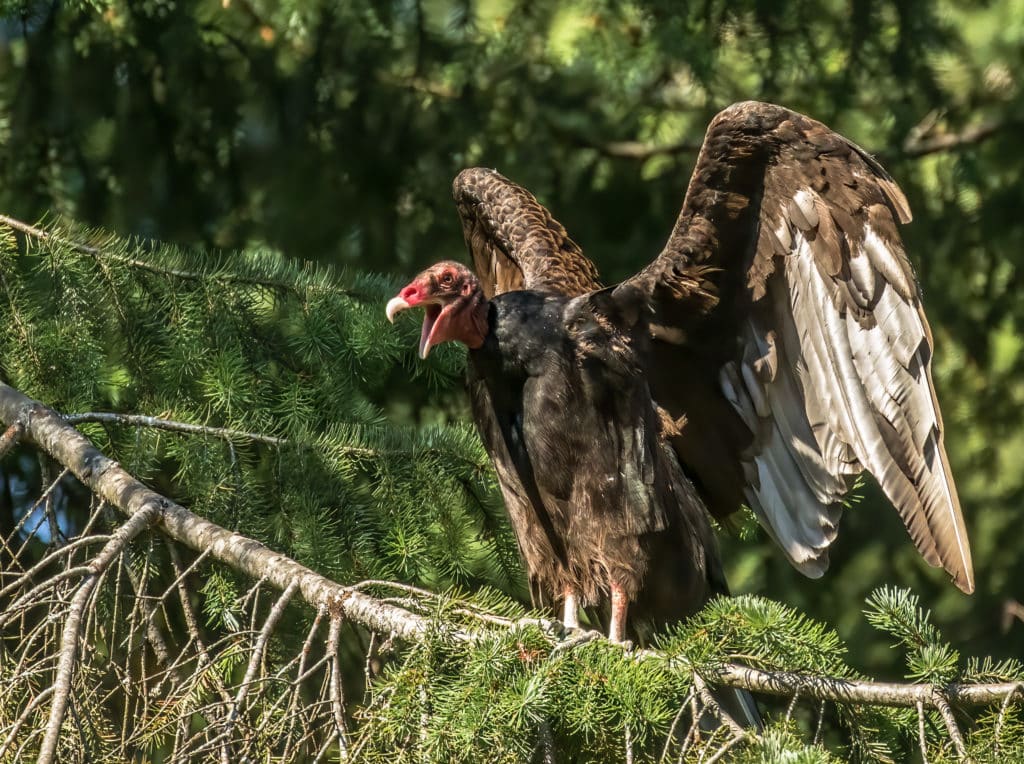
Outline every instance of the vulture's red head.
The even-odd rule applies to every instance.
[[[487,303],[478,280],[468,268],[458,262],[446,261],[427,268],[387,303],[386,314],[392,323],[396,314],[405,309],[423,306],[425,313],[419,348],[420,358],[426,358],[432,347],[447,341],[459,341],[471,348],[481,347],[487,333]]]

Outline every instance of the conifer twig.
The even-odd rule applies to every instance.
[[[942,717],[957,753],[958,759],[963,760],[967,758],[967,751],[960,730],[948,701],[941,691],[937,689],[934,694],[933,704],[937,709]]]
[[[11,318],[18,330],[27,353],[37,365],[41,364],[33,342],[31,342],[28,330],[17,308],[13,291],[4,274],[4,270],[0,269],[0,285],[2,285],[6,294],[10,308],[10,312]]]
[[[0,747],[0,760],[8,760],[3,758],[15,740],[22,727],[35,710],[45,702],[53,694],[55,687],[51,686],[41,691],[29,702],[10,728],[7,736]],[[19,757],[16,757],[12,760],[17,761]]]
[[[546,720],[540,724],[539,733],[540,743],[539,743],[542,753],[542,760],[543,764],[556,764],[554,740],[552,731],[550,721]]]
[[[251,277],[220,273],[206,273],[162,266],[142,260],[125,256],[113,255],[104,255],[102,249],[63,237],[6,215],[0,214],[0,222],[28,237],[44,242],[54,242],[97,259],[104,256],[138,269],[161,275],[188,281],[201,282],[205,280],[247,285],[292,292],[301,294],[303,289],[289,282],[267,278]],[[324,286],[318,290],[342,294],[352,294],[342,287]]]
[[[42,570],[62,556],[70,555],[80,547],[100,542],[105,542],[109,539],[109,535],[91,535],[87,536],[81,536],[68,544],[60,547],[41,558],[37,563],[23,572],[9,584],[0,589],[0,598],[22,586],[25,580],[31,580],[36,573]],[[41,589],[51,587],[47,582],[43,582],[37,587]],[[67,576],[67,570],[58,575]],[[6,608],[11,609],[10,604]]]
[[[29,545],[23,545],[15,552],[9,545],[7,540],[28,526],[28,522],[40,505],[47,501],[59,483],[59,479],[51,482],[34,503],[29,511],[24,512],[9,538],[0,539],[0,547],[7,551],[10,556],[9,565],[18,562]],[[27,536],[34,536],[45,519],[45,514],[27,531]],[[66,470],[61,474],[61,478],[66,474]]]
[[[555,645],[549,654],[549,658],[554,658],[561,653],[570,651],[582,645],[601,638],[602,634],[594,630],[583,631],[577,629],[575,633],[562,640]]]
[[[746,734],[741,734],[739,735],[734,735],[724,744],[720,750],[707,760],[706,764],[713,764],[721,759],[735,746],[747,738]]]
[[[289,730],[286,739],[286,746],[282,755],[282,761],[290,761],[291,747],[293,741],[293,733],[296,720],[296,711],[299,703],[301,691],[301,683],[306,673],[306,664],[312,649],[313,641],[323,618],[327,611],[325,607],[321,606],[317,610],[302,647],[296,671],[296,677],[293,683],[289,704],[286,715],[289,720]]]
[[[372,680],[373,668],[372,664],[375,656],[375,652],[377,644],[377,631],[371,631],[368,646],[366,652],[366,659],[364,663],[364,703],[369,703],[372,696]]]
[[[818,720],[812,744],[816,745],[820,742],[823,726],[826,705],[827,701],[821,699],[818,712]]]
[[[345,712],[342,685],[340,654],[340,637],[342,620],[340,616],[331,617],[329,629],[328,647],[331,657],[330,680],[330,690],[333,714],[339,743],[340,761],[347,761],[349,756],[348,731],[345,719]]]
[[[54,759],[61,729],[68,703],[78,650],[79,631],[86,604],[102,574],[110,564],[124,549],[128,543],[153,523],[157,513],[157,505],[151,502],[140,507],[112,536],[89,566],[90,571],[81,583],[69,607],[61,640],[59,659],[53,685],[54,690],[50,716],[37,760],[41,764],[50,764]]]
[[[918,717],[918,728],[919,738],[922,760],[922,764],[928,764],[927,751],[927,743],[925,723],[925,714],[923,701],[916,701],[916,706]]]
[[[929,706],[934,706],[937,691],[942,693],[948,700],[964,706],[992,705],[1003,702],[1007,695],[1024,699],[1024,682],[989,683],[985,684],[957,683],[941,686],[930,684],[910,684],[844,679],[777,670],[761,670],[735,664],[725,664],[716,678],[724,685],[777,696],[789,697],[799,690],[809,697],[843,703],[864,703],[876,705],[914,708],[918,700]]]
[[[18,420],[10,424],[0,437],[0,459],[2,459],[16,446],[23,436],[25,431],[24,423]]]
[[[704,703],[734,735],[744,735],[745,733],[743,729],[733,718],[729,713],[725,711],[712,695],[705,681],[698,673],[694,672],[693,677],[694,685]]]
[[[210,436],[228,440],[249,440],[279,446],[288,443],[287,439],[256,433],[237,430],[230,428],[194,424],[145,415],[110,412],[87,412],[76,414],[68,414],[64,417],[67,422],[75,426],[86,423],[111,423],[139,427],[146,427],[175,432]]]
[[[800,696],[800,690],[798,689],[793,695],[788,706],[787,711],[785,717],[786,722],[788,723],[792,717],[795,708]]]
[[[255,642],[246,671],[225,721],[224,730],[218,735],[224,739],[224,743],[221,747],[221,756],[223,764],[229,764],[230,758],[229,746],[231,733],[248,693],[254,682],[272,632],[281,618],[287,605],[298,589],[298,582],[293,580],[285,589],[271,608]],[[254,605],[253,613],[258,609]]]
[[[189,567],[183,568],[177,546],[169,540],[165,539],[165,543],[173,569],[177,575],[175,581],[168,588],[168,592],[176,589],[182,609],[184,619],[190,638],[196,644],[197,656],[200,670],[204,671],[213,664],[204,641],[200,633],[197,619],[191,605],[189,593],[185,583],[187,575],[203,558],[207,554],[207,550],[203,551]],[[214,685],[224,704],[229,707],[231,701],[230,696],[219,673],[214,671],[212,675]]]
[[[315,607],[322,604],[365,626],[394,634],[404,640],[416,640],[433,628],[428,618],[414,614],[339,584],[241,534],[235,533],[196,515],[167,498],[151,490],[98,450],[80,433],[51,408],[31,399],[4,383],[0,383],[0,422],[9,423],[31,411],[34,417],[26,426],[34,441],[58,461],[67,466],[80,481],[123,513],[133,515],[153,501],[161,508],[157,518],[158,526],[167,536],[199,552],[209,549],[211,557],[256,580],[265,579],[281,592],[296,580],[304,600]],[[451,631],[458,638],[473,638],[467,634],[458,635],[456,630]]]
[[[691,724],[684,739],[678,758],[681,762],[691,746],[696,744],[700,734],[700,729],[699,725],[702,714],[698,701],[696,687],[693,690],[689,695],[689,700],[691,715]]]
[[[167,643],[155,622],[155,617],[159,600],[155,601],[146,594],[147,582],[145,578],[141,578],[132,570],[131,566],[126,566],[126,573],[135,595],[136,601],[141,603],[142,614],[145,621],[146,639],[150,645],[160,664],[166,667],[174,665],[170,650]]]
[[[661,755],[659,758],[659,763],[666,761],[669,753],[671,744],[675,737],[675,732],[686,710],[695,696],[696,691],[693,687],[680,706],[669,728]]]
[[[994,728],[993,738],[994,736],[993,755],[998,757],[1000,746],[1000,740],[1002,729],[1004,723],[1007,710],[1014,696],[1012,694],[1008,694],[1001,705]]]
[[[70,247],[76,251],[93,256],[100,254],[100,250],[94,247],[77,242],[57,238],[51,233],[38,227],[0,213],[0,222],[25,235],[46,242],[55,239],[60,243]]]

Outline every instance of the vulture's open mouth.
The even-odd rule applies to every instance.
[[[443,311],[442,305],[438,303],[424,303],[424,316],[419,347],[419,355],[421,359],[426,359],[433,344],[433,334],[439,318]]]
[[[390,300],[386,307],[386,314],[389,321],[394,322],[395,318],[399,312],[414,307],[424,307],[424,316],[419,347],[420,358],[425,359],[428,355],[432,347],[436,344],[435,337],[441,323],[440,319],[450,306],[446,306],[439,301],[428,300],[411,304],[399,296]]]

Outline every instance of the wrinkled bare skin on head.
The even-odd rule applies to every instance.
[[[399,312],[414,307],[424,307],[424,319],[419,346],[419,357],[425,359],[433,347],[448,341],[461,342],[470,348],[479,348],[486,335],[486,301],[477,278],[462,264],[446,260],[432,266],[421,273],[388,302],[385,313],[392,323]]]

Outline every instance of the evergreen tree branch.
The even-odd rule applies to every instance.
[[[258,669],[271,635],[281,618],[288,603],[294,595],[298,587],[298,581],[293,580],[284,590],[271,609],[262,626],[253,648],[247,668],[224,724],[224,729],[220,735],[223,740],[221,748],[221,764],[229,764],[231,757],[229,743],[233,728],[248,694],[257,676]],[[215,738],[210,745],[219,741]]]
[[[8,734],[0,746],[0,759],[4,760],[8,750],[17,738],[19,732],[31,715],[45,702],[52,696],[55,691],[55,686],[50,686],[37,694],[25,707],[9,730]]]
[[[1002,729],[1006,719],[1006,713],[1011,703],[1014,698],[1014,694],[1007,694],[1000,708],[994,728],[993,735],[994,742],[993,749],[993,754],[998,756]]]
[[[23,418],[28,422],[26,428],[33,441],[72,472],[84,485],[124,513],[132,517],[152,504],[158,507],[157,526],[169,537],[198,552],[209,551],[211,557],[256,580],[263,578],[282,591],[297,580],[304,600],[315,607],[321,605],[365,626],[408,640],[420,638],[431,629],[429,620],[336,583],[292,560],[274,552],[255,540],[233,532],[195,515],[183,507],[151,490],[98,450],[57,412],[0,382],[0,422],[7,424]]]
[[[1024,699],[1024,682],[982,683],[916,684],[839,679],[796,672],[759,670],[737,664],[726,664],[716,678],[720,684],[775,696],[789,697],[798,692],[814,699],[844,703],[860,703],[883,706],[915,708],[918,701],[929,707],[938,709],[938,704],[945,702],[965,706],[982,706],[1002,703],[1007,696]]]
[[[704,679],[700,675],[695,672],[693,676],[694,684],[703,702],[711,711],[716,716],[732,731],[733,735],[743,736],[746,734],[744,730],[718,703],[712,695]]]
[[[62,636],[59,660],[53,686],[54,690],[49,719],[38,757],[39,764],[50,764],[55,758],[61,729],[67,709],[76,662],[82,620],[86,605],[101,575],[125,548],[127,544],[151,525],[157,516],[158,505],[153,502],[146,502],[112,536],[89,566],[89,571],[83,580],[70,605]]]
[[[90,535],[80,537],[43,557],[40,561],[25,571],[23,575],[26,578],[31,578],[37,573],[45,568],[61,557],[69,555],[76,551],[79,547],[85,546],[102,541],[104,542],[109,539],[109,535]],[[20,581],[15,581],[0,589],[0,599],[20,586]]]
[[[342,761],[347,761],[349,757],[348,739],[349,735],[345,719],[345,704],[342,685],[342,671],[340,657],[340,639],[342,620],[340,616],[334,616],[330,622],[328,640],[328,652],[331,658],[330,679],[330,690],[331,702],[337,737],[339,744]]]
[[[0,437],[0,459],[3,459],[20,441],[24,434],[25,428],[23,422],[16,421],[11,424],[6,429]]]
[[[40,363],[33,344],[30,339],[28,330],[17,308],[15,300],[15,295],[1,268],[0,270],[0,285],[2,285],[7,296],[7,300],[10,308],[11,319],[17,328],[20,339],[29,354],[37,364]]]
[[[237,430],[229,428],[208,426],[176,421],[154,416],[111,412],[85,412],[87,413],[67,414],[64,418],[69,424],[76,425],[87,423],[112,423],[128,426],[147,427],[175,432],[216,437],[226,440],[248,440],[278,446],[286,444],[288,439],[256,433]]]
[[[6,607],[5,611],[0,618],[0,630],[23,615],[24,609],[30,607],[37,599],[39,595],[54,588],[65,579],[74,579],[86,576],[90,573],[90,566],[76,566],[65,570],[57,574],[48,577],[21,595]],[[24,575],[19,577],[15,585],[20,585],[28,577]]]
[[[683,745],[680,751],[679,760],[682,760],[687,751],[688,751],[699,742],[700,734],[700,721],[702,715],[699,707],[699,703],[695,687],[690,693],[687,699],[691,717],[691,724],[683,740]]]
[[[941,694],[936,694],[934,701],[935,705],[943,719],[955,748],[959,759],[963,760],[967,758],[967,753],[963,738],[949,703],[947,699]]]
[[[108,258],[124,263],[134,268],[160,275],[187,281],[199,282],[212,281],[223,283],[257,286],[269,289],[301,293],[304,289],[289,281],[255,276],[247,276],[230,273],[209,273],[165,266],[156,263],[125,256],[107,254],[100,248],[58,235],[34,225],[30,224],[0,213],[0,223],[29,237],[44,243],[56,244],[97,259]],[[320,286],[319,291],[328,291],[340,294],[352,294],[343,288],[332,286]]]
[[[35,514],[35,510],[46,502],[58,485],[61,479],[67,474],[67,470],[63,470],[59,477],[51,482],[32,506],[31,511],[25,512],[14,529],[15,534],[26,527],[30,518]],[[9,543],[10,538],[0,538],[0,549],[10,555],[9,564],[13,564],[18,562],[25,550],[25,545],[15,551]],[[29,535],[34,534],[45,518],[41,516],[34,526],[28,529]],[[0,614],[0,625],[6,620],[8,614]],[[45,587],[46,581],[39,585]]]
[[[927,746],[926,729],[924,705],[923,701],[917,700],[916,705],[918,720],[918,731],[920,750],[923,764],[928,764],[927,753]],[[1011,697],[1009,694],[1007,697]]]
[[[0,222],[24,235],[47,243],[52,242],[61,244],[81,253],[96,256],[102,254],[99,249],[82,243],[60,238],[45,230],[6,215],[0,214]]]
[[[199,659],[199,667],[201,671],[206,671],[213,663],[199,629],[198,622],[191,604],[190,594],[185,584],[186,578],[191,571],[195,567],[207,556],[208,552],[204,550],[190,566],[183,568],[177,546],[169,540],[165,540],[165,545],[167,549],[176,578],[167,591],[173,590],[177,592],[187,630],[191,639],[195,643]],[[219,674],[211,671],[214,686],[225,706],[230,706],[231,700],[223,681]]]
[[[680,705],[679,709],[675,715],[669,727],[665,742],[660,756],[658,760],[659,764],[667,761],[672,745],[675,740],[677,735],[676,731],[685,714],[691,703],[696,698],[696,689],[694,686]],[[694,715],[693,724],[699,723],[699,715]],[[693,731],[689,730],[684,741],[688,741]]]
[[[715,754],[708,758],[706,764],[713,764],[718,761],[722,760],[725,755],[729,753],[736,745],[746,739],[746,734],[734,734]]]
[[[323,608],[333,618],[344,618],[377,632],[415,644],[431,634],[452,642],[474,642],[481,638],[481,631],[449,624],[438,625],[429,617],[370,596],[357,588],[340,585],[247,537],[229,531],[194,514],[143,485],[120,466],[102,454],[59,413],[0,382],[0,423],[25,422],[27,437],[67,468],[96,494],[129,516],[129,520],[107,543],[106,550],[123,543],[152,522],[165,535],[256,580],[266,581],[280,591],[295,591],[316,610]],[[1010,698],[1024,698],[1024,682],[987,683],[909,684],[851,680],[786,671],[762,670],[730,663],[722,666],[716,675],[703,677],[709,682],[787,698],[797,694],[822,701],[915,708],[919,705],[950,713],[951,705],[978,706],[1008,703]],[[533,618],[507,621],[507,627],[534,625],[552,637],[564,633],[560,623]],[[647,650],[634,652],[635,660],[666,660],[663,652]],[[71,617],[65,628],[65,646],[74,644]],[[100,559],[108,559],[101,551],[90,574],[95,581]],[[949,730],[959,753],[964,742],[956,743],[957,730]],[[569,631],[569,638],[574,641],[585,632]],[[61,654],[62,664],[69,664],[68,656],[71,648]],[[84,583],[75,598],[90,592]],[[473,610],[462,610],[466,618],[474,618]],[[56,742],[49,730],[47,743]]]
[[[991,119],[967,128],[959,132],[947,133],[928,136],[910,135],[902,146],[902,154],[911,158],[917,158],[936,153],[951,151],[967,146],[975,145],[984,141],[996,134],[1005,130],[1019,127],[1019,122],[1015,120],[997,119]]]

